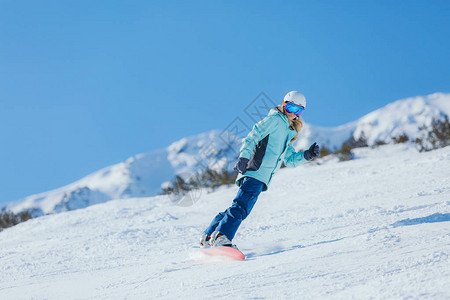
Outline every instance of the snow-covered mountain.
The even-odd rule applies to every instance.
[[[212,193],[204,193],[194,205],[187,207],[177,205],[165,196],[122,199],[77,210],[30,220],[0,232],[0,290],[2,299],[269,299],[450,299],[450,147],[428,152],[418,152],[411,144],[384,145],[376,149],[365,148],[355,149],[356,160],[341,163],[328,161],[321,165],[309,164],[280,170],[268,191],[261,194],[252,212],[240,227],[233,241],[248,258],[243,262],[225,263],[215,262],[201,256],[194,248],[202,231],[216,214],[230,205],[238,190],[236,186],[223,187]]]
[[[185,177],[207,168],[215,170],[225,169],[231,171],[239,152],[240,139],[227,132],[225,137],[223,132],[214,130],[209,132],[190,137],[184,138],[172,144],[167,148],[131,157],[125,161],[98,171],[66,186],[50,191],[30,196],[7,205],[8,209],[16,213],[27,210],[34,216],[83,208],[95,204],[105,202],[112,199],[120,199],[134,197],[154,196],[160,193],[163,186],[173,179],[176,174]]]
[[[341,147],[343,143],[351,137],[354,137],[357,141],[363,133],[369,146],[374,145],[378,140],[387,143],[391,143],[393,138],[405,134],[412,140],[420,137],[422,133],[419,128],[423,126],[430,127],[434,118],[441,120],[445,115],[450,116],[450,94],[436,93],[425,96],[420,96],[399,100],[389,104],[364,116],[356,121],[341,126],[329,128],[313,126],[309,124],[305,124],[304,129],[296,145],[296,149],[304,149],[315,141],[331,150],[336,150]]]
[[[218,170],[225,169],[230,171],[237,158],[242,136],[238,137],[227,131],[215,130],[194,136],[181,139],[164,149],[134,156],[121,163],[105,168],[75,182],[55,190],[29,196],[23,199],[8,204],[7,208],[16,213],[26,210],[30,210],[34,216],[77,209],[114,199],[120,199],[134,197],[145,197],[157,195],[175,175],[186,177],[196,172],[209,168]],[[450,94],[436,93],[426,96],[422,96],[399,100],[364,116],[358,120],[338,127],[330,128],[318,127],[306,123],[299,139],[294,146],[298,151],[307,148],[312,142],[316,141],[321,145],[333,150],[341,147],[343,143],[351,137],[358,139],[363,132],[370,146],[377,141],[391,142],[392,138],[404,134],[413,139],[420,135],[420,126],[429,126],[433,119],[439,119],[446,115],[450,115]]]

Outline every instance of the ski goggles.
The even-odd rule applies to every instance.
[[[288,113],[294,113],[297,117],[301,115],[303,112],[305,108],[303,106],[299,106],[294,104],[290,102],[285,102],[283,103],[285,108]]]

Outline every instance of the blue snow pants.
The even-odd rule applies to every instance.
[[[233,201],[232,205],[226,210],[220,213],[214,218],[209,226],[204,232],[210,237],[215,230],[227,236],[231,241],[233,238],[241,223],[250,213],[256,201],[264,186],[264,183],[252,177],[244,177],[236,197]]]

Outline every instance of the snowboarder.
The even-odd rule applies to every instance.
[[[263,120],[254,125],[252,130],[243,141],[238,161],[233,169],[238,173],[236,180],[239,190],[232,204],[228,209],[214,217],[211,223],[200,238],[200,247],[232,246],[231,242],[240,224],[250,213],[260,193],[267,190],[272,177],[278,170],[283,161],[287,167],[296,167],[319,156],[319,146],[315,142],[307,151],[297,153],[291,143],[296,140],[303,125],[300,117],[306,106],[306,100],[303,94],[296,91],[291,91],[284,98],[282,105],[272,108]]]

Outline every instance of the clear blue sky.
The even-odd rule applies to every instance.
[[[0,0],[0,202],[10,201],[65,185],[101,168],[120,162],[132,155],[165,147],[180,138],[214,129],[224,129],[261,90],[277,102],[290,90],[299,90],[307,96],[308,106],[303,118],[308,122],[320,126],[337,126],[354,120],[369,112],[397,99],[436,92],[450,92],[450,20],[450,1],[109,1],[28,1]]]

